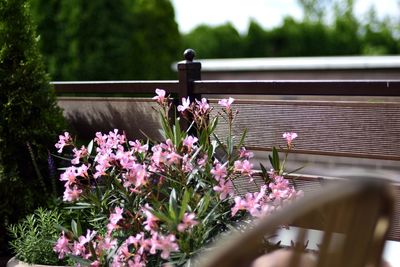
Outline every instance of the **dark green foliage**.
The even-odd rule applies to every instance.
[[[223,25],[215,27],[204,25],[199,26],[192,31],[184,37],[184,41],[185,47],[191,47],[195,48],[199,58],[232,58],[239,57],[243,55],[242,43],[241,37],[235,28],[229,23]]]
[[[46,202],[52,193],[52,182],[49,177],[47,160],[48,156],[48,149],[53,150],[58,134],[64,129],[65,125],[61,110],[57,107],[53,90],[49,83],[49,79],[45,72],[41,57],[38,50],[35,30],[30,18],[26,1],[22,0],[0,0],[0,115],[0,197],[1,201],[0,208],[0,239],[5,237],[5,226],[10,223],[14,223],[23,215],[31,211],[37,206]],[[0,240],[0,244],[4,244],[4,240]]]
[[[54,80],[122,80],[145,79],[171,79],[176,77],[169,66],[177,59],[182,50],[178,28],[174,18],[174,10],[169,0],[104,0],[92,1],[70,0],[31,0],[40,35],[40,45],[50,72]]]
[[[269,29],[264,29],[255,21],[250,21],[247,34],[239,35],[233,27],[229,24],[214,27],[201,25],[183,36],[186,47],[192,47],[197,51],[200,58],[250,57],[286,57],[309,56],[318,56],[376,54],[400,54],[399,24],[387,18],[380,21],[372,10],[365,22],[354,15],[354,0],[338,0],[334,1],[320,0],[298,0],[303,9],[304,17],[301,21],[287,16],[279,26]],[[327,10],[332,10],[333,18],[328,24],[326,19]]]
[[[11,225],[8,229],[12,238],[10,244],[14,253],[19,260],[32,264],[57,265],[65,265],[65,262],[58,259],[58,255],[53,251],[53,247],[59,236],[59,230],[56,225],[63,225],[62,217],[62,213],[56,209],[52,210],[47,210],[40,208],[30,215],[16,225]]]
[[[130,18],[131,28],[128,35],[130,38],[130,43],[128,55],[127,69],[130,70],[129,79],[176,79],[176,74],[172,71],[171,66],[173,62],[181,58],[182,50],[181,37],[179,33],[178,26],[174,18],[175,17],[173,6],[169,0],[137,0],[135,1],[130,1],[132,13],[129,14]]]

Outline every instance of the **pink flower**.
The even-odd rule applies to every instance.
[[[183,141],[183,145],[188,147],[189,152],[190,151],[194,144],[195,143],[199,140],[197,139],[199,138],[191,136],[187,136]]]
[[[234,202],[235,200],[235,204],[231,209],[231,213],[232,217],[236,215],[236,213],[240,210],[245,210],[246,208],[246,203],[247,205],[246,201],[244,201],[240,196],[236,196],[238,197],[235,197]]]
[[[182,159],[182,170],[187,173],[191,172],[194,168],[193,164],[192,163],[190,157],[189,159],[189,154],[185,154],[184,158],[183,156]]]
[[[155,91],[157,95],[158,96],[153,97],[152,99],[157,101],[160,105],[161,104],[163,103],[165,99],[166,91],[162,89],[158,89],[158,87]]]
[[[95,177],[93,178],[97,178],[103,175],[105,175],[108,168],[111,167],[110,160],[111,160],[108,154],[98,154],[95,159],[95,162],[99,163],[95,166],[96,171],[93,176]]]
[[[207,162],[208,158],[208,157],[209,156],[205,155],[197,160],[197,164],[201,167],[204,167]]]
[[[285,138],[287,142],[288,146],[292,146],[291,145],[292,140],[293,140],[298,137],[297,133],[291,132],[286,132],[284,133],[283,134],[283,138]]]
[[[88,166],[84,164],[81,165],[81,166],[76,169],[76,176],[84,177],[88,177],[88,170],[90,166],[90,165]]]
[[[170,166],[171,165],[179,163],[179,161],[183,157],[178,154],[175,152],[173,151],[167,154],[166,155],[167,162]]]
[[[131,146],[133,151],[139,153],[143,153],[147,151],[148,150],[148,146],[147,144],[143,145],[141,144],[139,140],[135,140],[133,143],[133,141],[129,141],[129,145]]]
[[[254,153],[250,151],[249,151],[245,149],[247,148],[243,147],[241,148],[240,149],[240,153],[239,157],[242,158],[249,159],[253,157],[254,155]]]
[[[194,221],[195,215],[194,213],[185,213],[181,223],[177,226],[178,231],[180,232],[184,232],[185,230],[198,224],[198,223],[195,219]]]
[[[101,239],[98,245],[98,248],[101,250],[110,250],[116,247],[117,245],[117,240],[115,239],[111,239],[111,237],[106,237],[103,239]]]
[[[59,259],[63,259],[64,258],[66,254],[71,253],[71,250],[69,246],[69,240],[65,235],[64,231],[62,231],[62,233],[58,240],[53,248],[54,251],[59,254]]]
[[[68,202],[72,202],[78,199],[79,199],[80,195],[82,192],[81,188],[80,190],[76,185],[71,189],[70,187],[66,187],[65,192],[64,190],[63,200]]]
[[[221,165],[220,163],[217,163],[211,171],[210,171],[211,173],[218,182],[221,178],[225,178],[227,174],[227,171],[225,165]]]
[[[225,181],[224,179],[220,179],[219,181],[219,185],[213,187],[214,191],[219,192],[220,194],[220,196],[219,196],[221,200],[225,199],[229,194],[229,196],[233,196],[234,194],[233,185],[231,181],[229,180]]]
[[[116,206],[114,213],[111,213],[109,219],[110,223],[115,224],[117,224],[122,218],[123,220],[123,212],[124,212],[123,208],[117,207]]]
[[[178,105],[177,110],[180,112],[182,112],[189,108],[190,104],[190,100],[188,96],[187,99],[183,98],[182,99],[182,105]]]
[[[101,147],[103,147],[106,142],[107,138],[107,135],[102,135],[102,133],[100,132],[96,132],[94,140],[97,144],[98,145]]]
[[[86,157],[88,154],[88,150],[84,147],[86,146],[82,146],[81,149],[74,148],[73,151],[74,155],[74,159],[71,160],[71,163],[74,164],[79,164],[80,159]]]
[[[222,99],[217,103],[220,105],[226,109],[226,110],[230,110],[231,106],[231,105],[234,101],[234,98],[230,97],[228,98],[230,99]]]
[[[242,161],[238,160],[234,162],[234,167],[235,171],[241,172],[242,175],[246,175],[251,176],[253,172],[252,167],[253,169],[253,164],[252,164],[247,160]],[[252,182],[252,179],[251,180]]]
[[[197,106],[197,108],[199,112],[199,114],[206,114],[208,110],[209,112],[210,107],[206,98],[202,98],[201,101],[199,101],[196,99],[195,99]]]
[[[175,235],[171,234],[167,236],[160,236],[158,242],[158,249],[162,251],[161,254],[161,258],[164,259],[168,259],[170,255],[171,252],[175,251],[179,251],[179,248],[176,242],[176,238]]]
[[[99,261],[97,260],[93,261],[95,262],[90,263],[90,267],[100,267],[101,265]]]
[[[64,181],[66,182],[65,185],[67,187],[71,186],[76,183],[77,179],[76,181],[77,176],[78,176],[76,172],[76,167],[74,166],[72,166],[68,168],[60,175],[60,181]]]
[[[159,221],[159,219],[150,212],[151,208],[147,203],[142,210],[146,217],[146,221],[143,224],[145,225],[144,229],[150,232],[155,231],[158,229],[157,221]]]
[[[59,140],[55,145],[55,147],[59,149],[57,152],[61,154],[64,147],[65,146],[70,145],[72,142],[72,138],[71,138],[69,133],[67,132],[65,132],[64,135],[59,135]]]
[[[142,259],[140,255],[135,255],[134,257],[134,261],[130,260],[128,262],[128,266],[131,267],[145,267],[146,265],[146,264]]]

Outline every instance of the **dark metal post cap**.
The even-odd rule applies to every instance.
[[[196,54],[194,50],[190,48],[188,50],[187,48],[184,52],[184,56],[185,60],[189,62],[193,62],[193,60]]]

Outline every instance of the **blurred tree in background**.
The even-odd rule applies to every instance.
[[[206,58],[229,58],[242,57],[244,53],[243,48],[243,42],[240,35],[236,29],[234,28],[232,24],[228,23],[220,26],[213,27],[206,25],[201,25],[196,28],[191,32],[186,35],[184,35],[183,40],[185,47],[194,47],[199,57]]]
[[[171,70],[171,64],[180,59],[184,48],[191,47],[196,50],[199,58],[275,57],[341,55],[379,55],[400,53],[400,33],[399,22],[389,18],[378,18],[374,9],[370,10],[364,18],[354,16],[354,0],[297,0],[303,11],[303,18],[299,20],[292,17],[285,17],[281,25],[271,28],[263,28],[255,21],[250,22],[247,33],[240,34],[230,23],[217,26],[201,25],[186,34],[179,33],[172,4],[169,0],[103,0],[91,1],[69,0],[30,0],[40,36],[40,47],[49,71],[54,80],[110,80],[155,79],[175,79],[176,75]]]
[[[176,78],[169,67],[173,61],[177,60],[183,49],[172,5],[169,0],[100,0],[92,1],[70,0],[31,0],[34,18],[38,25],[38,31],[40,35],[40,47],[53,80],[112,80],[159,79]]]
[[[301,21],[289,16],[284,19],[281,25],[270,29],[264,29],[255,21],[250,22],[247,33],[241,35],[229,24],[214,27],[202,25],[183,35],[184,46],[196,49],[200,58],[254,57],[287,57],[310,56],[357,55],[373,55],[400,54],[400,33],[399,22],[389,18],[379,19],[373,7],[364,19],[355,17],[354,8],[354,0],[338,0],[334,1],[322,0],[297,0],[303,11],[303,17]],[[222,31],[221,27],[233,29]]]

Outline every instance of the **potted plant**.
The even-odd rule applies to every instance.
[[[193,256],[214,240],[218,234],[225,232],[249,215],[256,218],[266,215],[287,202],[296,198],[298,194],[283,176],[284,162],[280,162],[276,149],[270,158],[273,168],[269,172],[262,166],[265,184],[261,186],[260,191],[240,196],[235,194],[234,180],[241,176],[248,177],[249,182],[253,182],[253,165],[250,161],[252,154],[244,148],[245,133],[238,137],[232,135],[232,128],[237,112],[232,108],[233,98],[219,100],[219,104],[222,108],[216,116],[211,116],[212,109],[206,99],[192,101],[188,98],[182,100],[182,105],[176,106],[180,116],[170,119],[172,105],[171,100],[163,89],[157,89],[155,99],[159,105],[159,110],[165,142],[142,141],[138,140],[129,141],[123,132],[116,129],[107,134],[97,133],[94,139],[86,146],[78,147],[68,132],[61,135],[56,146],[61,153],[67,149],[72,157],[69,165],[59,179],[65,183],[64,201],[68,204],[68,208],[78,211],[77,220],[73,220],[70,228],[63,228],[59,238],[54,247],[60,258],[68,257],[83,266],[160,266],[164,264],[182,265],[193,260]],[[227,120],[229,132],[226,140],[221,140],[214,132],[220,118]],[[292,133],[286,133],[287,146],[289,151],[296,135]],[[189,129],[181,130],[181,120],[191,118]]]
[[[57,209],[48,209],[38,208],[33,214],[29,215],[19,223],[11,226],[8,229],[13,239],[10,243],[11,247],[15,254],[15,256],[8,261],[7,267],[47,266],[65,266],[67,261],[59,259],[58,255],[53,250],[53,246],[59,235],[59,231],[56,226],[63,224],[63,218],[62,213]]]

